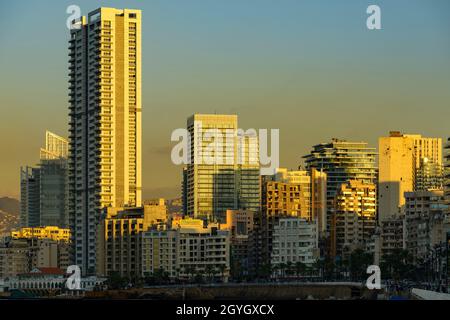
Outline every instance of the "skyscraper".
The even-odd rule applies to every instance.
[[[414,135],[402,134],[397,131],[392,131],[388,137],[379,137],[379,220],[383,220],[391,216],[403,214],[403,207],[405,203],[404,193],[424,188],[423,182],[430,183],[434,180],[439,180],[440,170],[432,170],[439,176],[435,177],[426,177],[428,169],[423,167],[424,159],[428,168],[433,164],[439,168],[442,166],[442,142],[440,138],[425,138],[420,135]],[[425,178],[428,182],[424,181]]]
[[[334,210],[333,202],[337,192],[342,184],[346,183],[351,180],[356,180],[369,185],[377,182],[377,171],[375,159],[377,153],[375,148],[369,147],[366,142],[352,142],[333,138],[332,142],[319,144],[315,146],[309,155],[304,156],[306,168],[310,169],[314,168],[319,171],[326,173],[327,181],[326,187],[327,197],[327,226],[326,230],[330,231],[331,218]]]
[[[40,149],[40,161],[38,166],[34,167],[27,166],[21,168],[21,227],[27,227],[50,226],[66,227],[68,223],[67,208],[67,165],[68,141],[63,138],[46,130],[46,140],[45,147]]]
[[[187,169],[184,176],[186,180],[185,184],[185,198],[188,215],[205,220],[216,220],[224,222],[226,210],[231,209],[259,210],[260,200],[260,188],[258,140],[255,132],[240,132],[237,127],[237,115],[222,115],[196,114],[187,119],[187,125],[191,143],[191,163],[187,165]]]
[[[141,10],[100,8],[74,22],[70,35],[69,46],[70,133],[69,188],[69,212],[73,238],[73,262],[82,268],[83,273],[91,273],[95,271],[96,261],[96,226],[99,221],[102,208],[107,207],[141,206]]]

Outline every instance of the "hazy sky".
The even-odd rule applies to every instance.
[[[397,130],[445,138],[450,135],[450,0],[341,0],[176,0],[124,1],[6,1],[1,0],[0,9],[0,195],[19,196],[19,166],[37,164],[46,129],[67,137],[68,107],[68,54],[67,5],[80,5],[83,15],[100,6],[143,9],[143,186],[145,198],[161,196],[172,197],[179,195],[182,169],[170,162],[170,133],[176,128],[185,127],[187,117],[194,113],[237,113],[240,128],[280,128],[281,165],[294,168],[314,144],[327,141],[333,137],[367,141],[375,147],[379,136]],[[382,31],[369,31],[366,27],[366,9],[369,4],[378,4],[382,11]]]

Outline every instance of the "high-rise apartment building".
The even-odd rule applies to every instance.
[[[389,137],[379,137],[379,209],[378,214],[380,222],[390,216],[403,215],[405,202],[404,193],[423,188],[423,178],[427,169],[422,167],[425,159],[429,168],[432,163],[439,167],[442,166],[442,142],[440,138],[426,138],[419,135],[414,135],[402,134],[397,131],[392,131]],[[427,177],[429,182],[434,178]],[[419,181],[415,178],[419,176]]]
[[[341,185],[351,180],[358,180],[366,184],[374,184],[377,180],[377,169],[375,159],[377,154],[375,148],[369,147],[366,142],[352,142],[333,138],[332,142],[315,145],[309,155],[304,156],[306,168],[310,170],[314,168],[320,172],[326,173],[327,212],[326,231],[330,232],[331,219],[334,209],[333,205],[335,196]]]
[[[375,230],[376,224],[376,204],[377,200],[376,193],[376,185],[372,183],[368,184],[363,183],[357,180],[352,180],[340,186],[335,198],[335,207],[331,232],[333,240],[332,252],[334,256],[347,257],[356,249],[365,249],[367,245],[371,240]]]
[[[187,119],[187,126],[190,136],[190,161],[184,174],[186,180],[183,184],[184,196],[188,215],[205,220],[224,222],[226,209],[245,209],[258,211],[260,204],[260,175],[258,140],[256,132],[243,132],[238,129],[237,115],[196,114]]]
[[[102,208],[107,207],[141,206],[141,14],[141,10],[104,8],[100,8],[73,22],[69,43],[70,137],[69,178],[69,210],[70,224],[73,231],[73,253],[74,263],[81,267],[83,273],[94,273],[96,264],[96,226],[99,221]]]
[[[21,168],[21,226],[26,227],[51,226],[64,227],[68,226],[67,202],[68,197],[67,182],[67,157],[68,141],[61,137],[46,130],[46,140],[45,147],[40,149],[40,161],[38,166],[34,167],[27,166]]]

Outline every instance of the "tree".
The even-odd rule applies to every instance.
[[[350,255],[348,263],[349,265],[350,273],[352,280],[363,280],[366,276],[366,271],[368,266],[372,264],[373,258],[371,254],[365,252],[361,249],[355,249]]]
[[[306,270],[306,265],[303,263],[299,261],[295,263],[295,273],[297,278],[299,278],[301,274],[303,274]]]
[[[224,276],[227,269],[226,265],[224,264],[220,264],[218,267],[218,269],[220,273],[221,279],[224,282],[225,281]]]
[[[122,289],[127,285],[128,281],[127,279],[121,276],[119,272],[113,272],[109,275],[107,283],[108,284],[108,288],[115,290]]]
[[[409,278],[412,278],[413,272],[416,268],[412,264],[412,257],[410,253],[406,250],[402,249],[394,249],[391,253],[383,256],[381,265],[381,269],[384,270],[391,279],[397,280]]]

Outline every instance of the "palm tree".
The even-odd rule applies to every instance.
[[[215,270],[214,266],[209,264],[208,264],[205,269],[205,272],[208,277],[210,282],[212,282],[214,276]]]
[[[281,272],[281,277],[284,278],[285,276],[286,267],[287,267],[285,263],[280,263],[278,266]]]
[[[219,270],[222,281],[225,282],[224,275],[227,269],[226,265],[222,264],[221,263],[218,267],[218,271]]]

